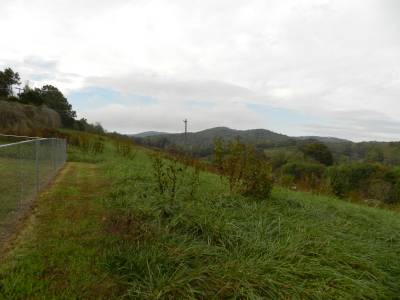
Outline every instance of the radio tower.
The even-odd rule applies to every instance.
[[[185,144],[185,148],[187,144],[187,124],[188,120],[186,119],[183,120],[183,121],[185,125],[183,126],[185,126],[184,130],[185,128],[184,134]]]

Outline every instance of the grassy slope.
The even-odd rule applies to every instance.
[[[127,160],[110,153],[94,160],[98,164],[74,163],[68,167],[58,183],[39,200],[35,215],[0,268],[0,295],[6,298],[113,298],[125,296],[138,299],[171,298],[321,298],[367,298],[371,299],[396,298],[400,293],[400,219],[397,213],[360,206],[330,198],[275,189],[271,200],[261,202],[246,198],[229,195],[225,186],[215,174],[201,173],[200,191],[194,198],[188,197],[183,189],[179,191],[177,201],[172,203],[157,194],[149,160],[144,151],[138,151],[134,160]],[[92,160],[74,152],[73,159]]]

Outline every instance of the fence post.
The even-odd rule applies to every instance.
[[[23,193],[24,186],[23,185],[23,179],[24,181],[23,174],[23,164],[22,147],[23,147],[22,145],[18,145],[19,163],[19,167],[20,185],[20,193],[19,206],[21,206],[23,201],[24,196]]]
[[[41,141],[37,140],[35,142],[35,166],[36,188],[36,192],[38,195],[40,188],[40,179],[39,174],[40,176],[39,161],[39,152],[40,142]]]

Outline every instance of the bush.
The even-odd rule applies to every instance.
[[[28,134],[33,130],[40,128],[59,128],[61,124],[60,116],[53,110],[45,106],[38,107],[30,105],[24,105],[16,102],[0,101],[0,129],[4,130],[8,130],[15,133],[23,135]]]
[[[389,168],[379,164],[363,163],[353,163],[330,168],[328,173],[329,177],[331,190],[336,196],[343,197],[354,195],[368,199],[378,200],[390,204],[396,203],[400,202],[400,172],[396,169],[389,169]]]
[[[333,157],[331,152],[328,147],[324,144],[319,142],[310,142],[301,146],[300,149],[306,157],[308,157],[320,163],[325,165],[330,166],[333,164]]]
[[[292,162],[286,164],[282,167],[281,174],[282,172],[282,177],[289,176],[293,179],[294,182],[301,184],[304,188],[315,189],[319,187],[324,179],[325,172],[326,168],[322,164],[306,162]]]
[[[238,140],[225,144],[220,140],[215,141],[214,161],[221,176],[227,176],[229,183],[230,192],[238,193],[247,196],[251,196],[255,198],[262,199],[269,198],[272,188],[272,181],[270,168],[265,157],[259,153],[251,146],[243,144]]]
[[[345,197],[351,192],[355,192],[361,195],[363,194],[365,195],[368,188],[369,184],[373,179],[377,179],[381,178],[383,174],[383,170],[380,166],[375,164],[359,163],[352,163],[330,168],[329,173],[328,171],[332,192],[339,197]]]
[[[175,200],[179,197],[183,200],[194,200],[200,184],[200,169],[198,164],[187,165],[181,162],[188,161],[184,157],[170,156],[165,157],[158,152],[154,152],[149,155],[152,162],[152,169],[156,184],[156,189],[160,196],[167,201],[163,207],[168,211],[167,216],[175,213],[169,210],[177,209],[178,204]]]
[[[132,152],[132,143],[134,143],[130,140],[124,140],[116,139],[115,142],[115,148],[118,154],[126,158],[133,158],[135,155],[136,154]]]

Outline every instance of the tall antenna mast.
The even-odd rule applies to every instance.
[[[183,120],[183,121],[185,125],[184,124],[185,128],[184,136],[185,140],[185,147],[187,144],[187,124],[188,120],[186,119]]]

